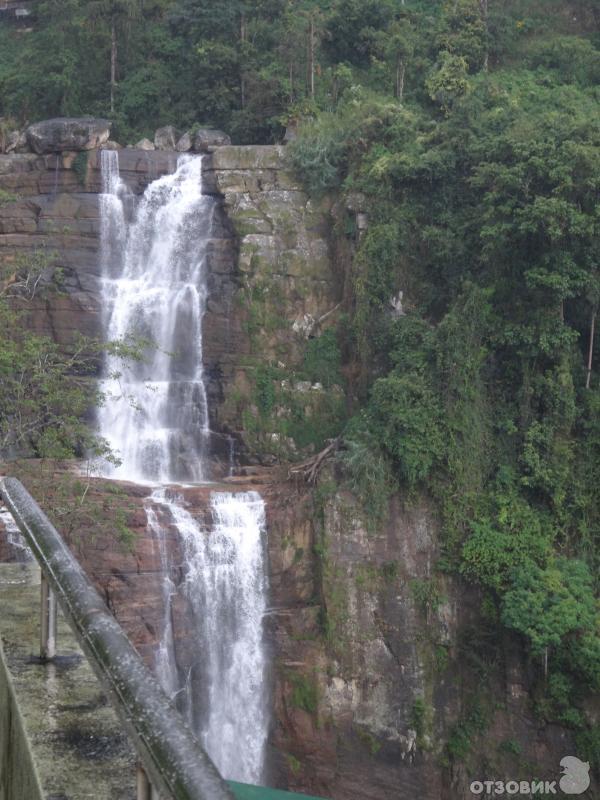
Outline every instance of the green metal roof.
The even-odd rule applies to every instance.
[[[237,783],[229,781],[228,782],[237,800],[293,800],[294,797],[298,800],[322,800],[322,798],[275,789]]]

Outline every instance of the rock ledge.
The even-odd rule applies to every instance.
[[[100,146],[109,140],[111,123],[106,119],[87,117],[79,118],[56,118],[35,123],[29,126],[26,131],[27,140],[32,150],[38,154],[56,153],[57,152],[90,150]]]

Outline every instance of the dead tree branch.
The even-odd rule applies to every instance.
[[[299,464],[292,466],[289,470],[288,474],[290,478],[300,478],[311,485],[315,483],[320,471],[327,459],[333,455],[337,450],[340,442],[340,438],[336,436],[325,448],[315,455]]]

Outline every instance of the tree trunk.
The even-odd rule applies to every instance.
[[[590,388],[593,358],[593,354],[595,333],[595,324],[597,312],[597,309],[594,309],[591,317],[590,332],[588,354],[586,385],[586,389]]]
[[[315,75],[314,52],[314,20],[311,15],[309,23],[308,57],[309,89],[310,97],[314,99],[315,93]]]
[[[486,32],[486,46],[483,65],[483,70],[487,72],[489,64],[489,40],[488,17],[488,0],[479,0],[482,17],[484,21]]]
[[[548,648],[547,646],[544,650],[544,677],[546,681],[548,674]]]
[[[111,113],[114,113],[115,107],[115,94],[116,84],[117,62],[117,46],[116,21],[114,17],[111,20],[111,65],[110,88],[110,109]]]
[[[402,103],[404,91],[405,73],[405,68],[406,70],[404,59],[398,59],[396,67],[396,81],[395,94],[397,99]]]
[[[240,41],[242,45],[242,61],[240,64],[240,82],[241,108],[244,109],[246,102],[246,91],[244,67],[243,61],[244,55],[243,50],[243,46],[246,40],[246,22],[245,13],[242,11],[240,21]]]

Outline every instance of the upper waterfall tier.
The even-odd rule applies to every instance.
[[[108,399],[99,414],[100,431],[123,463],[111,471],[112,476],[138,481],[201,481],[205,476],[205,453],[209,438],[208,406],[203,376],[202,322],[207,300],[206,254],[213,225],[215,199],[202,194],[202,157],[181,156],[175,174],[163,176],[149,185],[133,213],[134,200],[118,178],[118,152],[102,151],[103,194],[101,201],[101,253],[106,334],[109,341],[132,335],[144,340],[144,360],[124,365],[109,357],[103,389]]]

